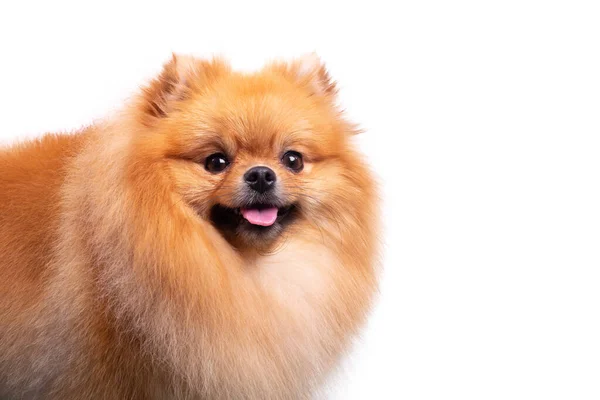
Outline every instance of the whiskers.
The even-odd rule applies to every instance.
[[[307,228],[312,228],[317,233],[315,238],[308,236],[308,240],[314,240],[325,246],[332,245],[341,247],[347,230],[348,214],[353,212],[347,200],[350,193],[329,190],[323,187],[313,188],[310,183],[303,180],[292,182],[288,181],[282,188],[283,195],[279,197],[281,204],[293,204],[295,209],[291,212],[298,214],[286,218],[293,218],[297,220],[284,220],[283,226],[275,226],[271,236],[267,236],[265,240],[273,241],[273,246],[260,247],[259,254],[264,256],[278,253],[284,249],[294,235],[301,234],[302,224]],[[217,228],[225,238],[234,242],[248,240],[244,231],[227,227],[227,231],[222,231],[212,218],[212,208],[218,205],[233,209],[237,209],[236,204],[245,204],[247,199],[236,198],[236,192],[239,192],[239,185],[225,182],[221,182],[217,185],[211,185],[207,183],[198,187],[177,188],[173,186],[170,190],[164,191],[165,198],[153,200],[157,203],[163,201],[169,204],[161,209],[174,218],[179,207],[184,212],[194,214],[196,218]],[[276,206],[282,206],[273,201]],[[259,240],[258,237],[251,240]],[[143,192],[138,195],[143,196]]]

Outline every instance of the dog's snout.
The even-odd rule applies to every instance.
[[[276,181],[276,176],[275,172],[271,169],[265,166],[258,166],[250,169],[244,174],[244,179],[247,184],[254,190],[260,193],[264,193],[272,189]]]

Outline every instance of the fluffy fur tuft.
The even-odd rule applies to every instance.
[[[209,61],[174,55],[161,72],[117,117],[70,135],[54,135],[0,150],[0,345],[0,398],[193,399],[274,399],[309,398],[332,370],[366,318],[376,291],[377,201],[373,178],[349,140],[355,131],[335,106],[335,85],[315,55],[287,63],[275,63],[254,74],[236,73],[222,60]],[[267,165],[277,174],[278,196],[294,206],[294,218],[273,228],[270,235],[242,235],[240,231],[226,232],[210,218],[215,206],[236,207],[245,170],[256,165]],[[205,159],[216,152],[226,154],[231,161],[224,173],[212,173],[204,168]],[[304,170],[294,173],[280,163],[283,152],[293,150],[304,155]]]

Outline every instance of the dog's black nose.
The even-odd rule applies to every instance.
[[[271,169],[267,167],[263,166],[259,166],[249,169],[244,175],[244,179],[247,184],[254,190],[260,193],[264,193],[273,188],[276,180],[276,176],[275,172]]]

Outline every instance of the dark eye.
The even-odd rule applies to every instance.
[[[293,151],[289,151],[284,154],[282,158],[282,162],[286,167],[295,172],[300,172],[303,168],[303,163],[302,156],[300,153]]]
[[[222,153],[215,153],[206,158],[205,163],[205,169],[212,173],[218,173],[224,170],[230,163],[226,156]]]

